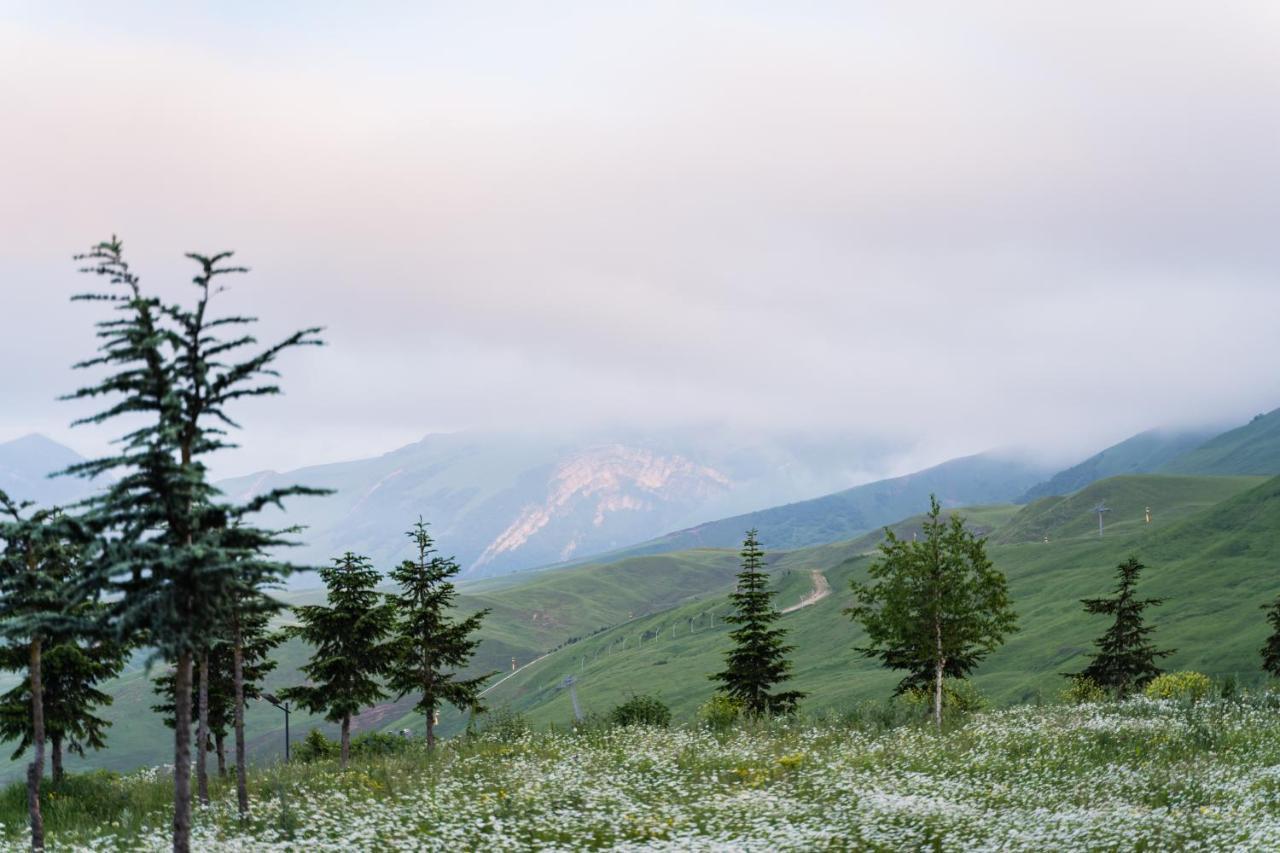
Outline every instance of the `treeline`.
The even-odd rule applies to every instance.
[[[971,532],[956,512],[944,521],[937,497],[933,497],[919,537],[904,540],[887,528],[876,560],[869,566],[867,582],[852,581],[855,604],[844,612],[865,629],[868,644],[856,650],[905,675],[894,689],[895,696],[909,693],[926,700],[940,732],[949,695],[956,696],[952,683],[963,680],[1018,627],[1005,579],[986,554],[986,539]],[[754,529],[746,534],[737,589],[731,598],[736,613],[727,620],[740,626],[730,635],[737,645],[726,654],[727,669],[710,677],[722,684],[713,714],[776,715],[794,713],[802,693],[775,689],[792,676],[784,630],[771,624],[782,614],[774,607]],[[1152,685],[1164,672],[1157,662],[1175,651],[1155,646],[1144,611],[1163,603],[1161,599],[1138,597],[1137,583],[1144,566],[1132,556],[1117,567],[1117,584],[1110,597],[1081,600],[1086,613],[1109,617],[1109,625],[1094,642],[1095,650],[1083,671],[1063,674],[1070,683],[1067,693],[1074,697],[1123,699]],[[1272,631],[1260,651],[1263,670],[1280,678],[1280,596],[1264,607]],[[1204,691],[1193,672],[1169,680],[1169,687],[1184,682]]]
[[[50,751],[53,777],[61,779],[64,753],[103,748],[108,724],[98,713],[112,698],[100,689],[137,653],[168,666],[158,682],[159,709],[174,732],[173,850],[190,848],[192,776],[200,799],[208,802],[208,754],[226,771],[226,738],[234,739],[239,810],[248,813],[244,709],[274,665],[269,653],[284,637],[268,627],[282,606],[271,594],[295,567],[277,557],[297,531],[263,526],[261,512],[292,498],[325,493],[303,487],[280,488],[238,502],[221,493],[209,483],[207,459],[230,446],[239,403],[281,393],[276,361],[289,350],[322,345],[319,327],[306,328],[263,346],[252,333],[256,317],[214,313],[216,299],[245,268],[232,263],[232,253],[187,256],[197,266],[188,300],[167,301],[145,289],[125,259],[121,242],[113,237],[76,258],[100,286],[72,299],[109,312],[96,322],[97,353],[76,365],[94,378],[65,398],[96,404],[98,410],[75,425],[119,425],[114,453],[76,465],[62,474],[91,479],[99,488],[92,497],[66,508],[39,508],[0,492],[0,666],[23,673],[24,679],[0,699],[0,738],[20,742],[14,758],[30,750],[27,784],[32,849],[43,849],[42,784]],[[349,726],[350,715],[386,695],[416,695],[432,740],[432,714],[444,700],[474,708],[479,680],[457,677],[477,643],[472,637],[484,613],[451,623],[444,615],[453,603],[456,563],[438,557],[423,522],[409,532],[418,555],[391,572],[401,591],[387,599],[371,590],[377,576],[362,559],[349,554],[324,571],[331,593],[330,607],[301,608],[292,633],[312,643],[317,652],[305,671],[312,683],[284,691],[291,700]]]

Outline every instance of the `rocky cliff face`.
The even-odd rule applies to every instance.
[[[477,571],[528,546],[535,538],[554,539],[559,545],[558,559],[565,560],[577,555],[619,546],[630,529],[650,526],[649,520],[682,515],[733,487],[729,475],[678,454],[663,454],[649,449],[613,444],[589,448],[573,454],[555,465],[542,498],[522,508],[517,517],[487,545],[472,566]]]

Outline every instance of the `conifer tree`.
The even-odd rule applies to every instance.
[[[189,850],[191,709],[192,662],[225,620],[235,593],[246,585],[238,573],[244,550],[226,544],[227,523],[304,489],[283,489],[256,498],[243,508],[218,503],[218,492],[208,481],[204,458],[229,446],[225,429],[235,426],[227,407],[239,399],[280,393],[271,364],[288,347],[317,344],[316,329],[303,330],[236,362],[241,350],[257,342],[241,329],[254,319],[240,316],[211,318],[208,306],[221,276],[246,271],[226,264],[230,253],[209,256],[189,255],[200,267],[193,306],[166,304],[143,292],[138,278],[123,259],[121,242],[113,238],[79,258],[90,263],[84,270],[109,280],[108,290],[75,298],[110,304],[116,316],[98,323],[99,355],[76,366],[106,370],[109,376],[70,395],[72,399],[110,399],[103,410],[76,423],[101,424],[125,415],[140,423],[122,438],[117,454],[73,466],[69,471],[88,477],[115,475],[108,489],[88,502],[87,522],[100,532],[105,547],[90,580],[94,592],[112,603],[111,621],[123,642],[145,642],[158,656],[175,663],[174,851]]]
[[[1266,618],[1272,630],[1260,652],[1263,659],[1263,669],[1274,677],[1280,677],[1280,595],[1272,604],[1262,608],[1267,611]]]
[[[448,617],[458,595],[450,580],[461,570],[455,559],[439,557],[423,520],[419,520],[407,534],[417,552],[416,558],[403,561],[390,575],[401,590],[391,598],[396,610],[395,651],[388,679],[389,688],[399,698],[411,693],[419,695],[414,709],[425,715],[428,750],[435,747],[435,714],[446,701],[460,709],[469,709],[476,703],[481,686],[493,673],[471,678],[459,678],[459,671],[467,666],[480,642],[474,635],[489,612],[487,608],[457,621]]]
[[[790,679],[791,664],[787,657],[793,647],[783,644],[787,631],[772,625],[781,615],[773,604],[774,591],[768,589],[768,576],[764,568],[764,554],[759,546],[756,529],[747,532],[741,553],[741,570],[737,577],[737,590],[729,597],[735,611],[725,621],[738,626],[728,635],[737,645],[726,654],[726,669],[709,677],[721,683],[720,691],[739,703],[745,712],[754,716],[791,714],[805,694],[798,691],[770,692],[778,685]]]
[[[96,713],[97,709],[112,705],[113,697],[100,689],[102,683],[119,675],[128,657],[128,650],[94,628],[101,606],[83,602],[67,609],[71,623],[60,626],[48,634],[42,659],[43,716],[51,763],[51,777],[55,784],[64,778],[63,756],[67,751],[83,757],[87,749],[99,750],[105,748],[106,729],[112,724]],[[33,743],[32,699],[28,681],[22,681],[0,697],[0,740],[20,742],[12,757],[15,761]],[[0,650],[0,668],[12,670],[25,669],[26,649],[18,644]]]
[[[284,689],[280,695],[312,713],[323,713],[328,721],[341,724],[341,767],[348,767],[351,718],[388,695],[379,678],[387,672],[392,646],[388,639],[395,625],[395,608],[375,589],[382,577],[365,557],[348,552],[330,566],[319,570],[327,589],[327,606],[310,605],[294,608],[300,624],[286,630],[314,648],[309,663],[300,668],[311,684]]]
[[[27,791],[32,850],[44,849],[44,825],[41,807],[41,790],[46,748],[44,658],[49,637],[67,627],[68,582],[72,561],[71,547],[73,523],[56,510],[32,509],[30,504],[16,502],[0,491],[0,635],[9,643],[19,645],[25,651],[27,692],[30,699],[30,740],[33,756],[27,772]]]
[[[973,534],[956,513],[944,522],[936,496],[930,495],[930,512],[923,522],[923,539],[907,541],[886,528],[878,559],[869,568],[870,583],[852,582],[857,603],[846,611],[867,630],[868,645],[857,650],[887,667],[907,671],[895,693],[932,686],[932,708],[937,728],[941,731],[945,677],[964,678],[1016,628],[1016,617],[1009,600],[1006,581],[986,555],[984,539]]]
[[[1112,624],[1094,643],[1098,650],[1091,658],[1090,664],[1081,672],[1067,677],[1086,678],[1121,698],[1141,689],[1162,672],[1155,660],[1172,654],[1174,650],[1157,650],[1148,638],[1154,628],[1145,624],[1143,612],[1146,608],[1161,605],[1162,599],[1140,599],[1135,596],[1136,583],[1144,566],[1135,557],[1131,557],[1117,567],[1118,582],[1114,597],[1082,600],[1087,613],[1114,617]]]

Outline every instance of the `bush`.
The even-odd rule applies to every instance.
[[[1191,671],[1162,674],[1157,677],[1145,688],[1144,693],[1148,698],[1177,700],[1194,702],[1206,697],[1212,689],[1212,682],[1205,674]]]
[[[484,724],[480,729],[480,733],[490,739],[505,743],[510,743],[516,741],[530,730],[529,724],[523,715],[507,706],[503,706],[487,714]]]
[[[625,702],[615,707],[609,714],[609,721],[617,726],[646,725],[666,728],[670,724],[671,712],[663,702],[655,697],[646,695],[634,695]]]
[[[395,734],[373,731],[368,731],[352,738],[350,748],[351,756],[371,756],[397,754],[406,750],[411,743],[411,739]],[[293,760],[308,763],[323,760],[337,760],[340,754],[340,742],[330,739],[317,729],[312,729],[301,743],[295,744],[292,750]]]
[[[943,716],[971,714],[981,710],[985,705],[985,698],[965,679],[945,679],[943,685]],[[928,714],[933,712],[934,688],[910,688],[901,695],[902,702],[911,710]]]
[[[1105,701],[1108,697],[1105,690],[1090,678],[1077,675],[1070,678],[1068,686],[1062,690],[1061,695],[1062,700],[1071,704],[1084,704]]]
[[[732,727],[737,721],[741,713],[741,704],[734,699],[722,693],[717,693],[699,707],[698,712],[699,720],[714,731],[724,731]]]

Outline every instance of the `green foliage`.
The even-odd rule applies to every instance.
[[[1162,674],[1153,679],[1144,689],[1144,694],[1147,698],[1195,702],[1207,697],[1212,690],[1213,685],[1209,677],[1201,673],[1192,671],[1182,671]]]
[[[1272,676],[1280,678],[1280,596],[1277,597],[1270,606],[1263,606],[1266,611],[1266,620],[1272,630],[1260,651],[1263,669]]]
[[[319,571],[327,589],[328,606],[311,605],[294,608],[299,624],[288,629],[289,633],[306,641],[314,650],[310,661],[301,668],[311,684],[280,690],[280,696],[314,713],[321,713],[332,723],[346,720],[387,695],[379,677],[386,673],[392,648],[388,641],[395,622],[395,610],[375,589],[382,577],[365,558],[348,552]]]
[[[1072,704],[1085,704],[1105,701],[1109,696],[1106,691],[1091,679],[1082,675],[1069,676],[1068,686],[1061,691],[1060,696],[1063,701]]]
[[[350,754],[353,758],[366,758],[374,756],[385,756],[403,753],[412,746],[412,740],[398,734],[370,731],[351,737]],[[319,729],[311,729],[306,737],[294,747],[292,753],[294,760],[306,763],[333,760],[340,756],[340,743],[328,738]]]
[[[698,718],[701,723],[716,731],[725,731],[731,728],[738,720],[741,715],[741,705],[731,697],[721,693],[717,693],[698,707]]]
[[[1090,664],[1079,674],[1121,698],[1143,688],[1162,672],[1155,664],[1156,659],[1171,655],[1173,650],[1157,650],[1147,638],[1154,629],[1144,623],[1143,611],[1148,607],[1161,605],[1162,599],[1137,599],[1134,594],[1138,578],[1144,566],[1132,557],[1117,568],[1119,583],[1112,598],[1082,600],[1087,613],[1114,617],[1112,625],[1094,642],[1098,650],[1092,657]]]
[[[482,685],[492,674],[469,678],[460,677],[458,671],[469,663],[480,641],[476,634],[489,610],[483,610],[461,619],[451,619],[448,612],[455,606],[456,590],[450,579],[461,571],[455,560],[439,557],[424,523],[420,519],[408,533],[417,551],[417,559],[404,560],[390,575],[401,589],[392,599],[396,613],[393,653],[387,674],[389,688],[399,698],[411,693],[419,695],[413,708],[426,716],[428,746],[434,743],[435,714],[445,701],[461,709],[470,708],[476,700]]]
[[[771,626],[781,616],[773,603],[774,592],[768,589],[768,576],[764,570],[763,554],[754,529],[747,532],[741,551],[742,564],[736,591],[729,597],[735,611],[725,620],[736,627],[729,635],[736,645],[725,655],[726,669],[709,677],[721,684],[721,690],[741,705],[744,713],[756,716],[794,713],[799,701],[805,694],[796,690],[771,692],[775,687],[791,678],[791,663],[786,655],[794,649],[784,643],[787,630]]]
[[[514,742],[530,731],[529,721],[520,713],[504,705],[487,715],[485,722],[480,729],[480,733],[487,738],[507,743]]]
[[[943,702],[944,714],[949,718],[977,713],[985,707],[986,702],[979,691],[966,679],[945,679],[943,685]],[[913,716],[926,716],[933,712],[934,688],[923,686],[909,688],[899,695],[899,699],[911,712]]]
[[[670,708],[655,696],[641,694],[633,696],[610,711],[609,718],[611,723],[618,726],[643,725],[665,727],[669,726],[671,719]]]
[[[968,530],[958,513],[943,522],[940,503],[933,497],[921,540],[904,540],[888,529],[878,559],[868,569],[871,582],[851,584],[858,604],[846,611],[866,629],[869,644],[857,650],[888,668],[907,671],[896,690],[897,694],[943,682],[944,678],[963,679],[1015,629],[1016,623],[1004,575],[995,568],[985,551],[985,541]],[[934,709],[940,725],[942,708]]]

